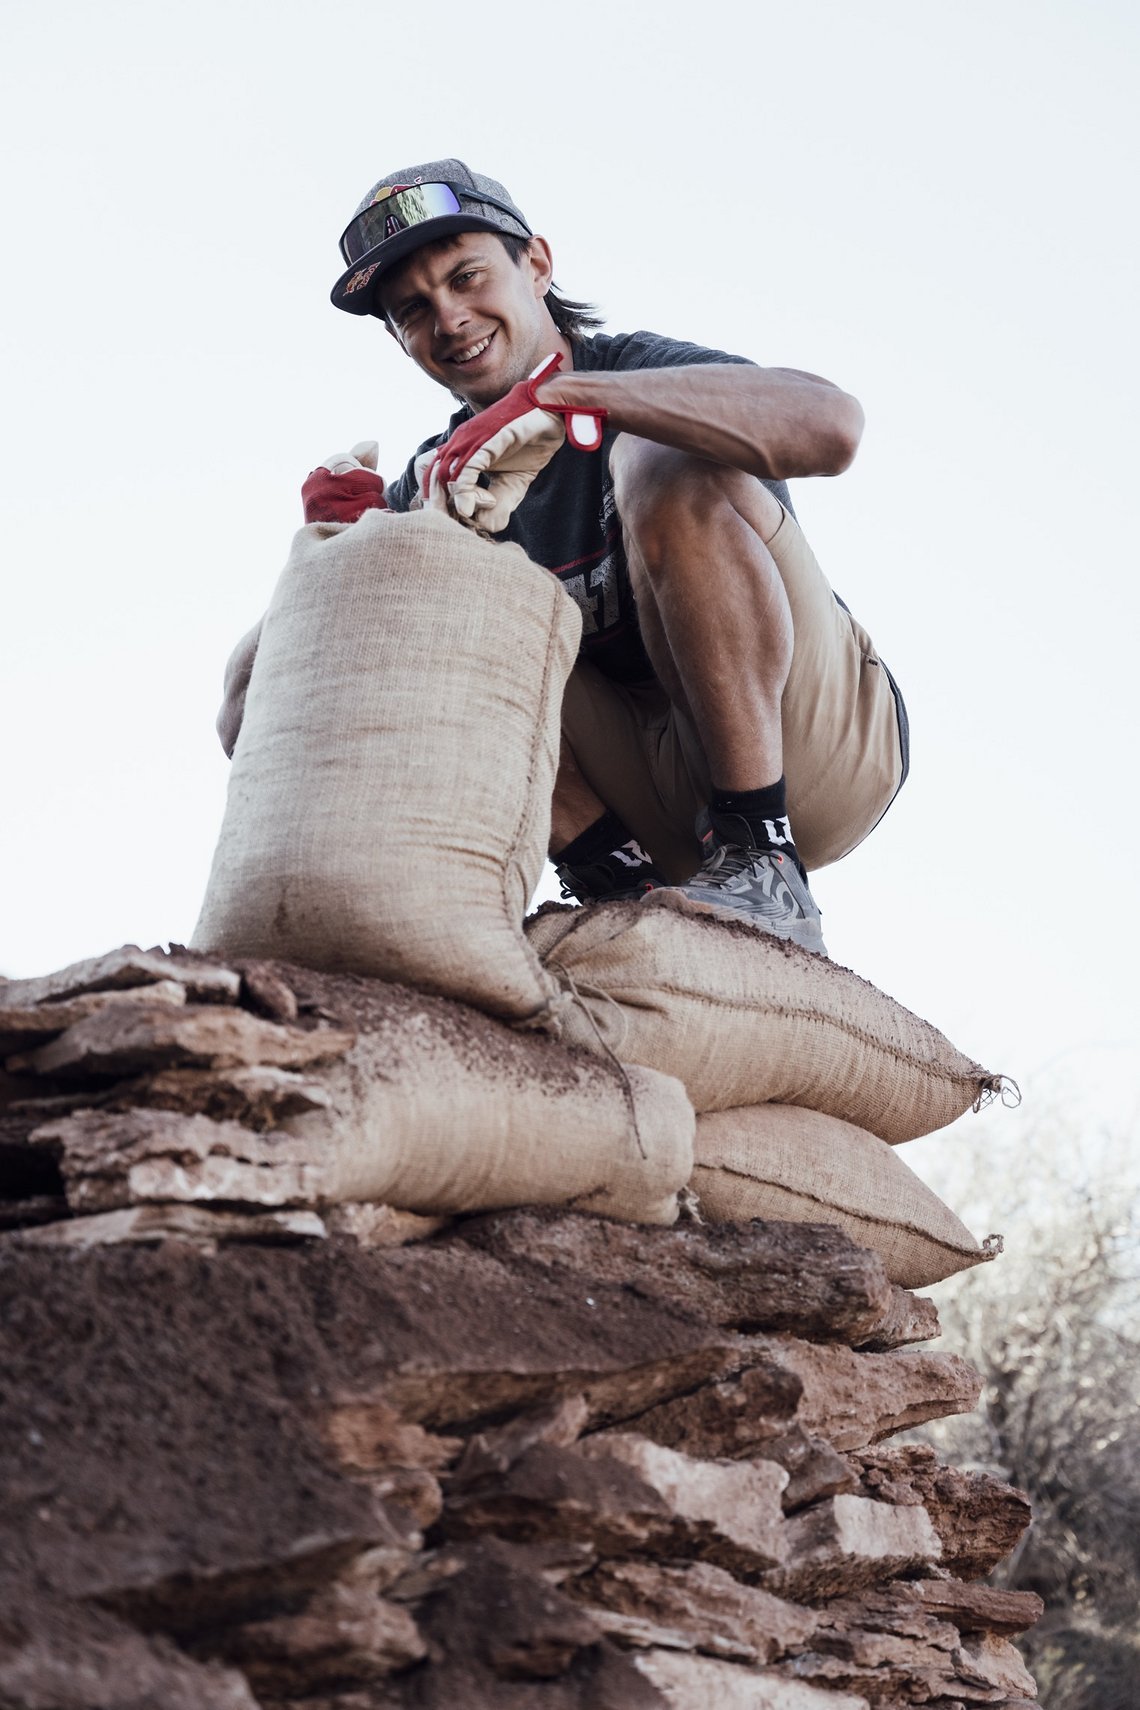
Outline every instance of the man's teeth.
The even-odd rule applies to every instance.
[[[492,334],[485,338],[457,353],[452,360],[458,363],[465,363],[471,361],[485,350],[490,343]]]

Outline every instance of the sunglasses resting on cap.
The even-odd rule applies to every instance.
[[[426,221],[463,213],[461,198],[495,206],[517,222],[519,216],[509,205],[482,192],[476,194],[459,186],[443,183],[431,183],[404,187],[387,187],[379,192],[373,204],[350,221],[338,243],[346,263],[352,266],[371,250],[401,232]]]
[[[484,230],[528,238],[534,234],[517,207],[507,200],[500,184],[471,175],[475,182],[468,184],[442,178],[377,186],[367,204],[358,209],[340,237],[340,249],[347,268],[330,295],[335,306],[356,314],[377,314],[376,290],[384,274],[424,244],[465,231]]]

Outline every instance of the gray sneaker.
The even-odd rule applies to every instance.
[[[775,851],[755,849],[725,842],[710,825],[706,814],[702,814],[697,827],[705,854],[701,869],[686,883],[672,888],[695,904],[743,921],[757,928],[792,941],[811,952],[826,955],[819,910],[794,860]]]

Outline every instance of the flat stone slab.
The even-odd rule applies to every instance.
[[[158,949],[145,951],[128,944],[94,958],[83,959],[53,973],[32,978],[0,981],[0,1006],[29,1006],[91,992],[143,987],[173,980],[184,986],[195,1001],[237,1002],[241,987],[241,977],[235,970],[196,959],[181,960]]]
[[[666,1297],[717,1324],[743,1331],[789,1331],[801,1336],[860,1343],[875,1338],[924,1339],[938,1332],[934,1308],[890,1284],[878,1256],[856,1246],[841,1230],[829,1226],[757,1221],[741,1225],[681,1224],[669,1232],[668,1261],[663,1265],[663,1244],[651,1233],[632,1226],[525,1210],[471,1218],[458,1231],[459,1238],[498,1257],[615,1282],[644,1294]]]
[[[75,1024],[46,1046],[8,1061],[11,1072],[27,1071],[37,1076],[116,1078],[168,1067],[225,1068],[263,1064],[281,1068],[303,1068],[343,1057],[351,1048],[355,1036],[336,1029],[320,1028],[310,1031],[286,1027],[229,1007],[196,1005],[170,1011],[141,1002],[106,1006]]]

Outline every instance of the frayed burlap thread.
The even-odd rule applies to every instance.
[[[628,1061],[678,1075],[699,1113],[773,1102],[804,1107],[840,1118],[894,1144],[944,1128],[1002,1081],[963,1055],[935,1028],[847,969],[749,926],[709,915],[662,889],[645,901],[541,912],[528,923],[528,935],[549,973],[573,980],[581,1001],[565,1013],[564,1038],[596,1051],[595,1030]],[[580,1005],[590,1006],[593,1027],[581,1020]]]

